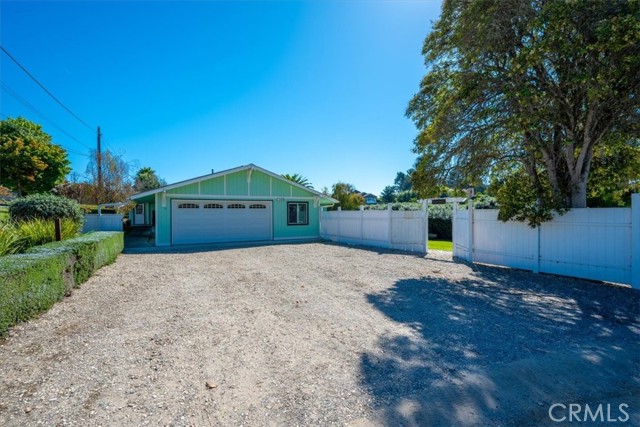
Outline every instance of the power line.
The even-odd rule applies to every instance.
[[[12,96],[30,110],[41,117],[48,122],[53,126],[73,140],[80,144],[86,148],[91,149],[91,147],[87,145],[71,134],[59,126],[26,100],[22,97],[14,90],[6,84],[7,83],[2,82],[2,87],[8,94]]]
[[[19,67],[39,86],[55,101],[68,112],[79,121],[89,129],[94,130],[94,128],[88,124],[78,116],[66,106],[57,98],[41,83],[16,59],[2,46],[0,44],[0,49]]]
[[[69,153],[75,154],[79,156],[82,156],[91,158],[93,156],[91,156],[87,154],[72,150],[68,148],[61,144],[56,144],[58,145],[65,149],[66,152]],[[1,116],[5,118],[10,119],[11,117],[4,113],[0,112],[0,116]]]
[[[68,153],[72,153],[78,155],[86,157],[91,158],[92,156],[70,149],[69,148],[64,146],[61,144],[56,144],[59,145],[67,151]],[[6,114],[2,112],[0,112],[0,115],[8,119],[12,118]]]

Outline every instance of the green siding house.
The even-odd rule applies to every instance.
[[[205,243],[284,240],[289,239],[319,239],[320,208],[333,205],[338,201],[306,187],[287,180],[281,176],[252,164],[244,166],[203,176],[136,194],[130,198],[137,204],[130,216],[132,226],[154,226],[156,246]]]

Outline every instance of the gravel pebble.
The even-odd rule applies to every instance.
[[[331,426],[423,425],[525,425],[542,416],[554,399],[587,399],[602,396],[640,396],[639,359],[632,354],[640,352],[640,299],[637,290],[592,282],[453,262],[449,253],[432,251],[425,257],[406,253],[317,243],[136,254],[124,254],[39,318],[16,326],[0,344],[0,426],[58,425],[63,426],[169,425],[174,426],[242,425]],[[576,368],[588,374],[591,366],[598,369],[591,379],[579,377]],[[558,375],[562,368],[571,374]]]

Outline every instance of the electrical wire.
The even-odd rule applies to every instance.
[[[83,146],[88,149],[92,148],[59,126],[26,100],[22,97],[14,90],[6,84],[7,83],[2,82],[2,87],[6,92],[17,100],[21,103],[27,108],[48,122],[54,127],[66,135],[70,138]]]
[[[88,124],[72,111],[57,98],[41,83],[15,58],[2,46],[0,44],[0,49],[19,67],[42,89],[57,103],[68,112],[75,118],[88,128],[93,130],[96,128]]]
[[[70,153],[86,157],[91,158],[93,157],[90,155],[73,150],[65,146],[60,143],[61,144],[55,144],[58,145],[65,149],[68,153]],[[0,115],[8,119],[12,118],[6,114],[2,112],[0,112]]]

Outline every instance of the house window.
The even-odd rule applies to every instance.
[[[287,225],[308,225],[309,221],[308,216],[308,202],[287,202]]]
[[[266,205],[262,204],[253,204],[248,207],[251,209],[266,209]]]
[[[181,203],[183,204],[179,204],[178,207],[180,209],[195,209],[199,208],[199,205],[194,203]]]
[[[246,206],[243,204],[230,204],[226,207],[228,207],[228,209],[244,209]]]
[[[136,204],[136,208],[135,213],[138,214],[143,214],[143,206],[142,204],[138,204],[137,206]]]
[[[209,203],[204,205],[204,209],[223,209],[223,207],[221,204],[215,203]]]

